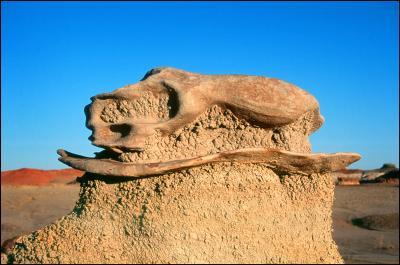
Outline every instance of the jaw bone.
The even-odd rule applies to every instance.
[[[315,154],[303,154],[279,150],[262,148],[246,148],[232,151],[226,151],[215,154],[186,159],[152,163],[124,163],[109,159],[100,159],[83,157],[66,151],[61,149],[57,151],[60,161],[74,168],[88,172],[103,175],[127,177],[139,177],[162,174],[169,172],[202,165],[209,163],[231,162],[252,163],[263,163],[277,173],[303,174],[320,173],[324,173],[339,170],[360,159],[360,155],[353,153]]]

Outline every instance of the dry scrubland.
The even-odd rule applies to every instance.
[[[399,238],[398,220],[399,198],[399,188],[395,186],[375,184],[356,186],[336,186],[335,191],[335,199],[333,213],[334,232],[333,236],[346,263],[399,263]],[[79,185],[62,185],[48,186],[2,186],[1,191],[1,243],[6,239],[41,228],[71,211],[79,194]],[[352,224],[352,219],[364,217],[371,215],[380,215],[387,218],[382,218],[375,223],[369,223],[375,230],[369,230]],[[393,221],[396,217],[393,213],[397,214],[397,228],[393,229]]]

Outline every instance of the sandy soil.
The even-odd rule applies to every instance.
[[[30,232],[41,228],[45,225],[54,221],[68,213],[72,210],[79,195],[79,185],[74,185],[57,184],[46,186],[1,186],[1,242],[8,239],[22,234],[26,234]]]
[[[336,186],[333,216],[334,226],[334,238],[339,247],[339,250],[346,263],[370,263],[377,264],[382,263],[399,264],[399,229],[391,229],[383,225],[377,230],[370,230],[359,227],[352,224],[353,219],[360,218],[371,215],[380,215],[397,217],[393,213],[399,213],[399,188],[395,186],[376,184],[368,184],[357,186]],[[390,221],[390,224],[394,223]]]
[[[399,188],[394,186],[375,184],[356,186],[337,186],[335,190],[335,198],[333,215],[334,223],[334,238],[346,263],[399,263],[399,229],[385,228],[384,225],[377,230],[369,230],[353,225],[351,220],[371,215],[379,215],[398,216],[399,208]],[[1,186],[1,242],[12,237],[38,229],[71,211],[79,194],[79,185],[53,185],[40,187],[36,186]]]

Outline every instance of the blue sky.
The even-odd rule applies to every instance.
[[[314,95],[319,101],[326,122],[311,138],[314,152],[358,152],[364,157],[351,168],[377,168],[387,161],[398,164],[399,158],[399,34],[399,3],[392,2],[198,2],[2,2],[1,35],[1,170],[29,167],[49,169],[66,167],[57,160],[56,149],[61,148],[88,156],[99,150],[86,139],[91,133],[85,126],[83,109],[92,95],[113,90],[127,84],[135,83],[150,69],[157,66],[170,66],[204,74],[248,74],[279,78],[299,86]]]

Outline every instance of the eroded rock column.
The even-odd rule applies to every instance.
[[[329,172],[343,167],[361,158],[355,153],[312,154],[308,136],[322,125],[323,119],[319,112],[318,102],[307,92],[280,80],[249,76],[205,76],[171,68],[150,70],[141,82],[92,98],[92,103],[85,108],[88,128],[92,130],[92,143],[105,149],[93,158],[86,158],[61,150],[59,154],[62,162],[88,172],[79,180],[81,184],[80,197],[72,213],[40,230],[19,238],[6,259],[13,263],[343,263],[332,236],[332,209],[334,185]]]

